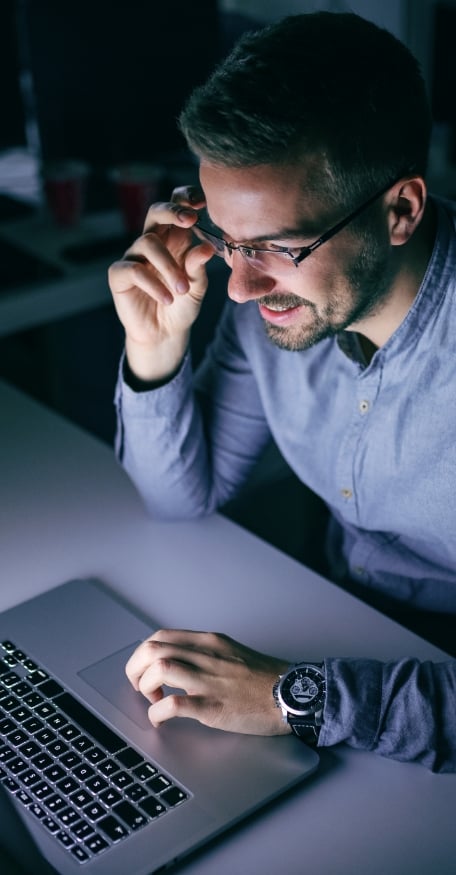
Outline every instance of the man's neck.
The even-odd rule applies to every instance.
[[[395,275],[391,289],[385,304],[377,313],[353,326],[352,330],[357,332],[362,349],[368,363],[377,350],[386,343],[405,318],[417,295],[423,279],[433,250],[436,228],[435,206],[428,200],[423,220],[409,241],[400,250],[401,263]]]

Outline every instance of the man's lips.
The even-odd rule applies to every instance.
[[[284,296],[281,298],[268,299],[268,298],[259,299],[258,303],[260,314],[265,320],[274,324],[281,325],[293,321],[297,313],[305,306],[307,302],[294,296]]]

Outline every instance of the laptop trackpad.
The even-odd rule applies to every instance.
[[[130,645],[108,656],[79,672],[78,675],[124,714],[141,728],[148,729],[151,725],[147,715],[148,703],[142,694],[135,691],[131,685],[125,673],[125,666],[134,649],[139,645],[140,641],[136,641]]]

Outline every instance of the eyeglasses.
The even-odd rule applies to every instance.
[[[398,177],[368,199],[347,216],[309,245],[297,248],[279,247],[272,249],[263,248],[231,243],[203,227],[198,221],[192,229],[198,238],[211,244],[217,256],[228,260],[232,255],[237,250],[251,266],[262,271],[270,270],[276,273],[289,268],[292,264],[296,267],[322,245],[330,240],[398,182],[401,177]]]

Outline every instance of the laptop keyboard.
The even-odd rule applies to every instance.
[[[183,788],[170,776],[132,747],[76,699],[45,671],[10,641],[3,641],[0,645],[0,782],[80,864],[105,851],[154,820],[169,813],[190,798],[190,792]]]

